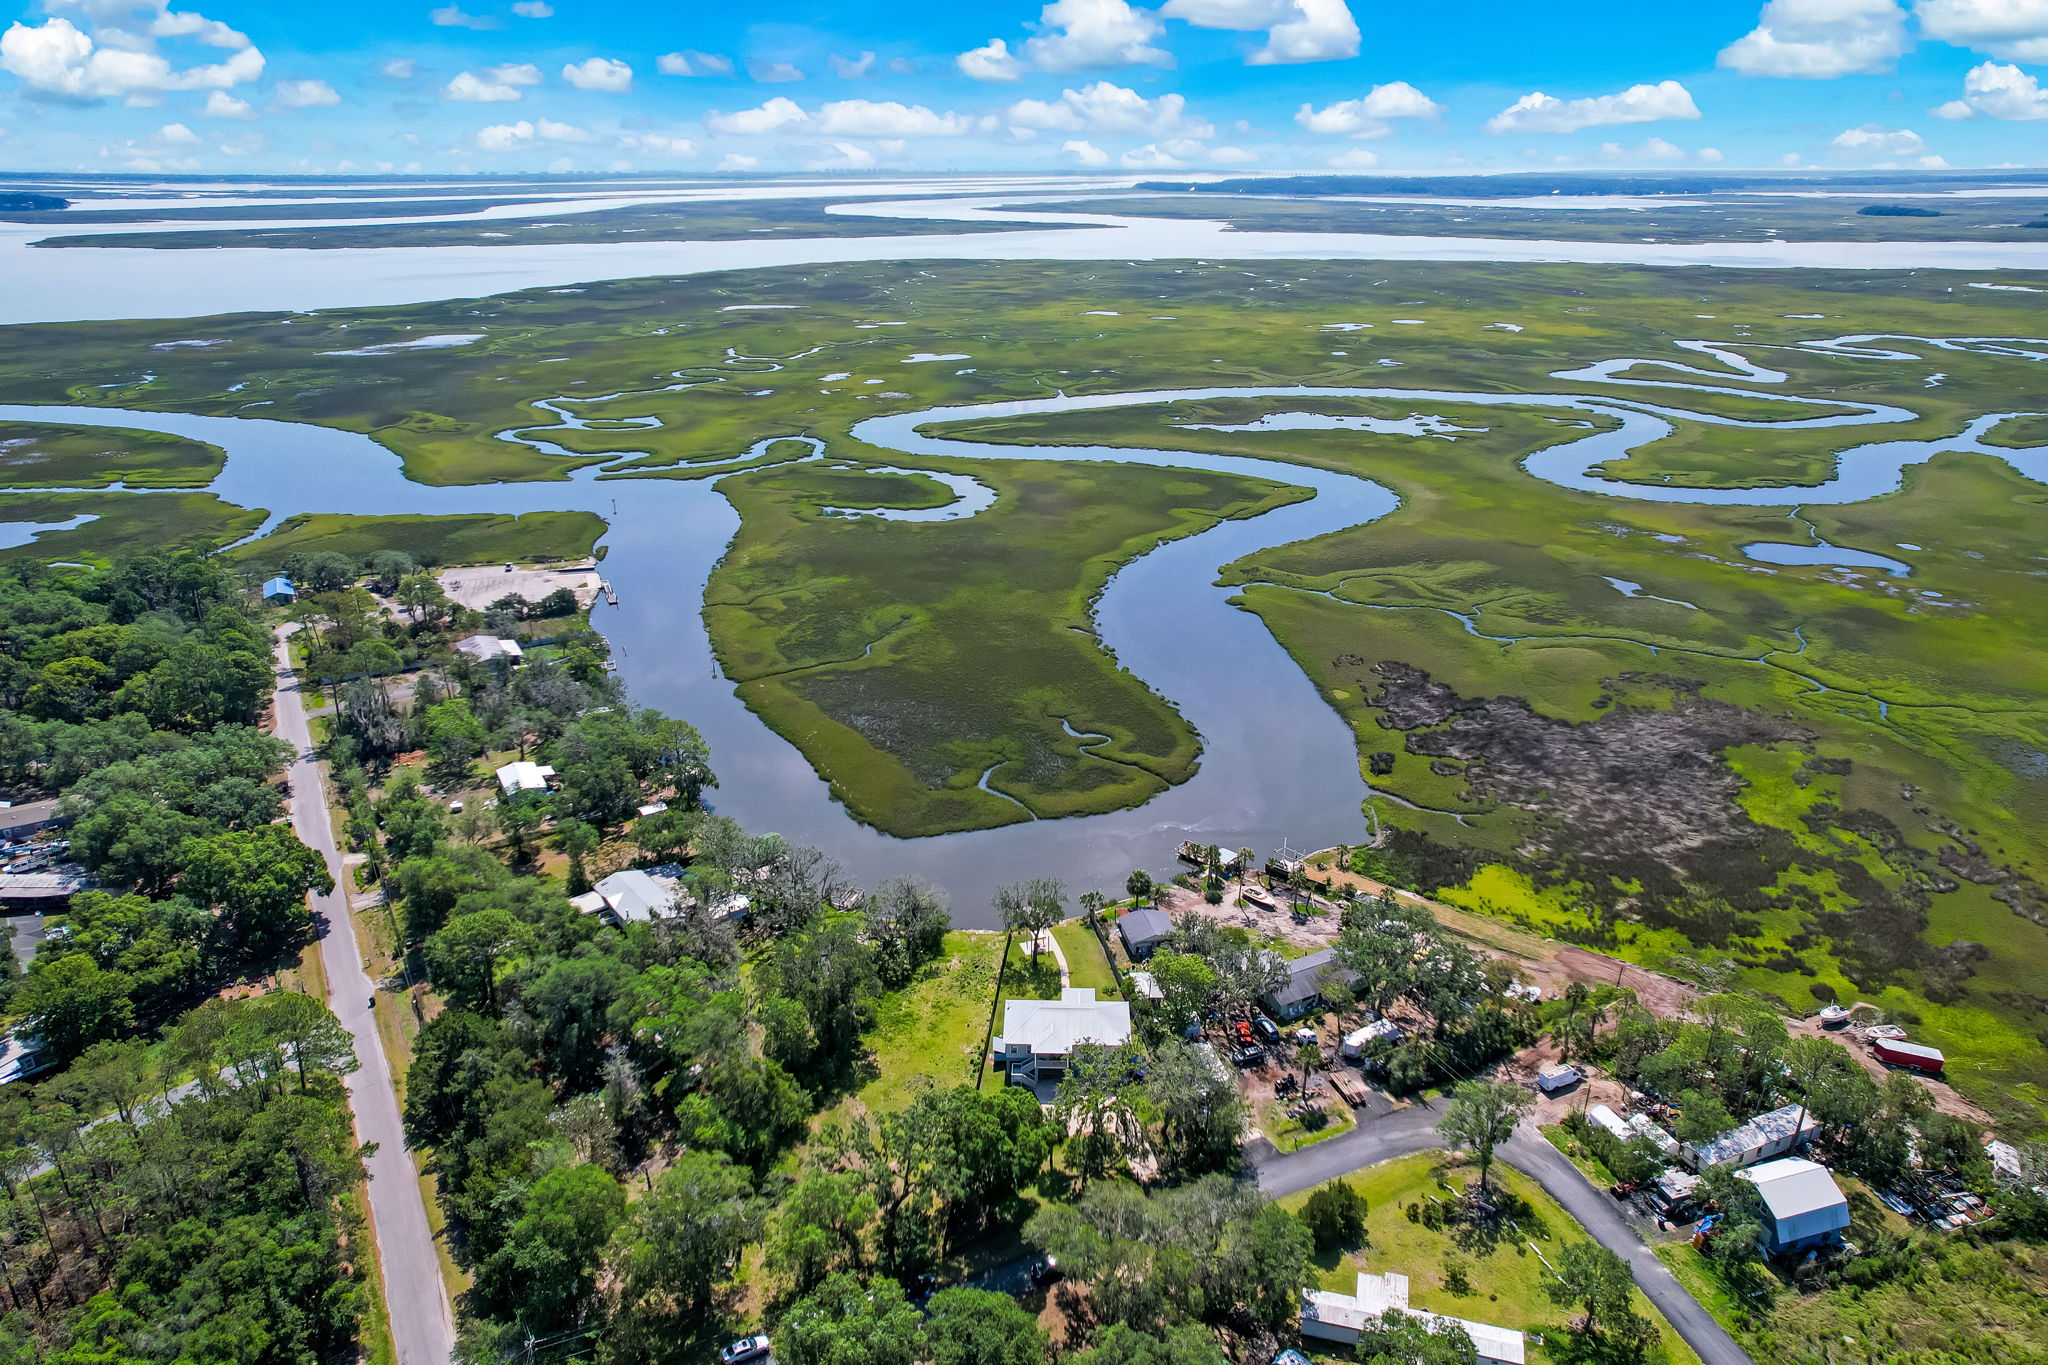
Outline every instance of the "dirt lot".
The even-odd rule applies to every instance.
[[[516,595],[535,602],[557,589],[567,587],[575,593],[579,607],[588,608],[598,596],[600,576],[592,559],[571,564],[507,570],[502,564],[444,570],[436,578],[451,600],[480,612],[507,595]]]

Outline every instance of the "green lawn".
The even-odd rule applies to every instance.
[[[1530,1332],[1559,1327],[1569,1314],[1545,1298],[1543,1286],[1552,1277],[1542,1258],[1555,1258],[1561,1243],[1581,1236],[1573,1220],[1531,1180],[1496,1165],[1493,1180],[1521,1201],[1525,1212],[1489,1236],[1455,1224],[1436,1227],[1406,1214],[1410,1205],[1421,1211],[1453,1196],[1444,1183],[1460,1188],[1473,1174],[1463,1165],[1446,1168],[1447,1154],[1433,1151],[1400,1158],[1355,1172],[1346,1180],[1368,1200],[1367,1239],[1360,1249],[1319,1259],[1320,1287],[1350,1294],[1360,1271],[1397,1272],[1408,1277],[1413,1308]],[[1662,1339],[1645,1359],[1652,1365],[1698,1365],[1698,1356],[1666,1326]],[[1445,1287],[1444,1264],[1453,1256],[1465,1260],[1471,1293],[1454,1296]],[[1636,1310],[1662,1324],[1661,1314],[1637,1291]],[[1283,1198],[1282,1206],[1298,1211],[1312,1190]],[[1534,1363],[1551,1358],[1532,1341],[1528,1358]]]
[[[820,1117],[843,1117],[857,1111],[890,1112],[907,1106],[919,1091],[974,1083],[985,1066],[982,1055],[1003,935],[985,932],[955,931],[947,935],[943,957],[907,987],[884,997],[877,1009],[877,1023],[864,1039],[878,1073],[855,1093],[824,1112]]]
[[[1068,962],[1072,986],[1094,988],[1100,998],[1120,998],[1115,979],[1100,940],[1086,924],[1078,920],[1071,920],[1055,926],[1052,932]]]
[[[1256,1114],[1257,1125],[1282,1153],[1293,1152],[1343,1134],[1357,1125],[1350,1107],[1334,1097],[1326,1097],[1321,1120],[1315,1124],[1287,1115],[1285,1105],[1277,1101],[1260,1104]]]

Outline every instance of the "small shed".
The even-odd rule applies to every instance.
[[[1939,1050],[1929,1046],[1898,1040],[1880,1038],[1873,1041],[1873,1053],[1886,1064],[1934,1075],[1941,1074],[1945,1065],[1945,1055]]]
[[[281,575],[269,578],[263,583],[261,591],[263,600],[268,605],[285,605],[294,603],[298,594],[295,585],[287,578]]]
[[[1116,922],[1118,932],[1128,956],[1134,961],[1141,961],[1149,957],[1159,944],[1174,932],[1172,921],[1164,912],[1153,908],[1131,910],[1119,916]]]

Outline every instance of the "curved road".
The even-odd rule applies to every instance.
[[[1643,1292],[1706,1365],[1755,1365],[1754,1361],[1679,1282],[1637,1235],[1605,1192],[1596,1188],[1532,1126],[1524,1123],[1496,1153],[1497,1159],[1535,1180],[1597,1242],[1623,1258]],[[1435,1126],[1442,1113],[1441,1101],[1396,1111],[1365,1123],[1352,1132],[1289,1155],[1271,1155],[1253,1162],[1261,1189],[1277,1199],[1389,1159],[1444,1146]]]
[[[452,1356],[455,1337],[449,1301],[419,1179],[407,1149],[390,1064],[368,1002],[376,989],[364,968],[346,892],[346,878],[324,796],[323,776],[314,752],[306,706],[287,652],[292,625],[277,632],[274,732],[292,748],[288,771],[291,824],[301,840],[321,854],[335,880],[335,891],[311,897],[331,1008],[350,1033],[361,1069],[345,1078],[359,1141],[376,1147],[367,1157],[370,1216],[382,1267],[383,1291],[399,1365],[444,1365]]]

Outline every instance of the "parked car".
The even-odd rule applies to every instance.
[[[1048,1255],[1033,1262],[1028,1272],[1033,1286],[1043,1286],[1052,1282],[1060,1277],[1061,1271],[1056,1257]]]
[[[1252,1021],[1252,1026],[1259,1039],[1268,1043],[1274,1043],[1278,1041],[1280,1036],[1279,1028],[1273,1021],[1264,1015],[1255,1015]]]
[[[1238,1047],[1233,1054],[1233,1059],[1236,1065],[1243,1067],[1257,1065],[1266,1059],[1265,1050],[1255,1044],[1248,1044]]]
[[[757,1334],[736,1340],[720,1352],[720,1365],[744,1365],[748,1363],[766,1361],[771,1357],[772,1349],[769,1337]]]

